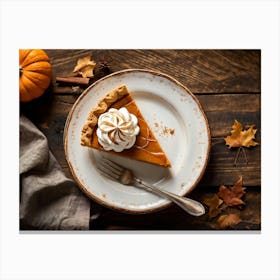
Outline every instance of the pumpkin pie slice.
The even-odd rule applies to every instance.
[[[120,155],[131,159],[145,162],[161,166],[167,167],[171,166],[170,162],[143,116],[131,94],[125,85],[123,85],[106,94],[100,101],[97,106],[92,109],[82,129],[81,141],[81,145],[114,154]],[[99,116],[107,112],[112,108],[117,109],[125,107],[129,113],[135,115],[138,121],[138,125],[140,129],[133,146],[120,152],[116,152],[113,150],[105,150],[98,141],[97,133]]]

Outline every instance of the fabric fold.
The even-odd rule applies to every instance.
[[[20,118],[20,166],[19,164],[21,186],[20,209],[20,219],[21,229],[67,230],[88,230],[90,218],[90,200],[82,193],[73,180],[66,177],[62,169],[49,149],[47,139],[44,135],[29,119],[22,115]]]

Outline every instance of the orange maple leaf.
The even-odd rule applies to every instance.
[[[222,215],[218,218],[217,223],[220,228],[224,229],[228,227],[232,227],[232,226],[236,225],[241,222],[240,216],[237,214],[225,214],[223,215]]]
[[[215,193],[213,197],[204,199],[203,203],[209,207],[209,213],[208,213],[210,218],[214,218],[215,217],[219,214],[220,214],[221,210],[219,207],[223,202],[216,194]]]
[[[245,204],[243,200],[241,199],[242,197],[245,193],[245,189],[243,186],[243,180],[241,176],[237,181],[233,187],[229,188],[223,185],[221,185],[219,189],[218,196],[223,200],[226,205],[231,206],[237,206]]]
[[[247,130],[243,130],[242,124],[236,120],[235,119],[233,126],[232,125],[231,135],[226,137],[224,139],[229,147],[229,148],[236,147],[249,147],[258,145],[258,143],[254,141],[257,129],[253,129],[254,125],[251,125]]]

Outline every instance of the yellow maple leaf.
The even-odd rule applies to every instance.
[[[233,126],[232,125],[231,135],[224,138],[224,139],[229,147],[229,148],[236,147],[249,147],[258,145],[258,143],[254,141],[257,129],[253,129],[254,125],[251,125],[247,130],[243,130],[242,124],[236,120],[235,119]]]
[[[73,71],[74,73],[78,73],[79,74],[83,77],[86,78],[90,78],[94,77],[93,71],[96,65],[96,62],[92,61],[90,56],[88,56],[78,59],[77,63]]]

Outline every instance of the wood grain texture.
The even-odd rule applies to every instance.
[[[256,141],[261,144],[261,137],[260,94],[218,94],[220,95],[214,94],[209,97],[209,95],[196,95],[202,105],[208,118],[211,134],[211,150],[209,163],[206,171],[200,183],[202,186],[213,186],[224,183],[229,184],[241,175],[243,176],[245,185],[249,186],[260,185],[261,183],[261,145],[259,145],[253,148],[245,149],[248,161],[247,165],[243,153],[238,157],[237,166],[234,166],[234,160],[237,152],[236,148],[229,149],[225,144],[224,138],[231,134],[231,130],[234,120],[237,120],[243,124],[244,128],[248,128],[248,126],[254,124],[257,130],[256,137]]]
[[[65,76],[71,75],[78,58],[90,55],[97,63],[96,71],[97,75],[95,79],[99,78],[98,68],[104,59],[111,61],[110,65],[113,72],[129,68],[144,68],[163,72],[172,76],[189,88],[192,92],[197,94],[206,93],[237,93],[241,92],[260,93],[260,50],[164,50],[46,50],[47,54],[51,57],[51,62],[55,70],[54,75]]]

